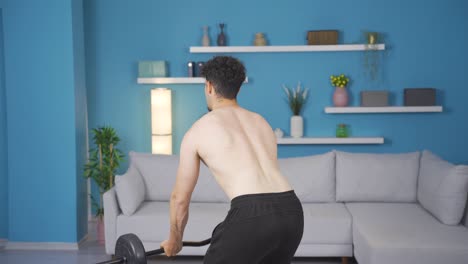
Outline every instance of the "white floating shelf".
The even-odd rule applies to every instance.
[[[335,114],[358,113],[421,113],[440,112],[444,111],[442,106],[390,106],[388,107],[325,107],[325,113]]]
[[[138,78],[137,81],[138,84],[204,84],[205,82],[205,78],[201,77],[166,77],[162,78]],[[244,83],[248,83],[248,79],[247,76],[244,82]]]
[[[286,137],[282,138],[277,138],[277,143],[280,144],[384,144],[384,137],[350,137],[346,138],[326,137],[305,137],[299,138]]]
[[[316,52],[349,51],[354,51],[377,50],[385,50],[385,44],[343,44],[339,45],[307,45],[273,46],[216,46],[204,47],[200,46],[190,47],[190,53],[241,53],[264,52]]]

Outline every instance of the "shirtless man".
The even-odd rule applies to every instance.
[[[182,237],[188,219],[190,199],[199,175],[200,160],[206,164],[223,190],[231,200],[231,207],[224,221],[215,228],[210,245],[204,259],[204,264],[252,264],[256,263],[281,264],[290,263],[301,240],[303,231],[303,215],[302,206],[287,180],[280,172],[277,160],[277,146],[275,134],[265,119],[258,114],[247,110],[238,105],[236,97],[245,78],[245,69],[241,62],[231,57],[218,56],[207,62],[203,68],[202,75],[206,78],[205,95],[209,112],[201,118],[191,127],[182,140],[180,152],[180,161],[175,184],[170,201],[170,234],[168,239],[161,243],[167,256],[175,256],[182,248]]]

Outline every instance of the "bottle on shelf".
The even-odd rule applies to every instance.
[[[188,77],[195,77],[194,72],[194,63],[193,61],[189,61],[187,64],[188,70]]]
[[[202,77],[202,75],[201,75],[203,67],[205,63],[203,61],[199,61],[198,63],[197,61],[196,67],[197,65],[196,70],[196,76],[198,77]]]
[[[226,37],[224,31],[225,24],[223,23],[221,23],[219,24],[220,28],[220,32],[217,39],[217,45],[220,46],[226,46]]]
[[[209,46],[210,46],[210,40],[208,32],[209,28],[208,26],[204,26],[203,29],[202,46],[206,47]]]

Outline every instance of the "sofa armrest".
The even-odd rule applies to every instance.
[[[468,200],[467,198],[467,202],[466,204],[464,218],[463,216],[462,223],[463,225],[468,228]]]
[[[103,194],[104,212],[104,217],[105,239],[105,245],[106,253],[110,255],[114,253],[115,249],[115,245],[117,238],[117,226],[116,228],[117,221],[117,217],[120,213],[120,209],[118,203],[116,195],[115,188],[112,188]]]

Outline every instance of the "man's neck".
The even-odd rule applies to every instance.
[[[236,100],[235,99],[231,100],[227,99],[222,99],[218,101],[216,101],[213,105],[212,110],[214,110],[227,107],[234,107],[239,106]]]

